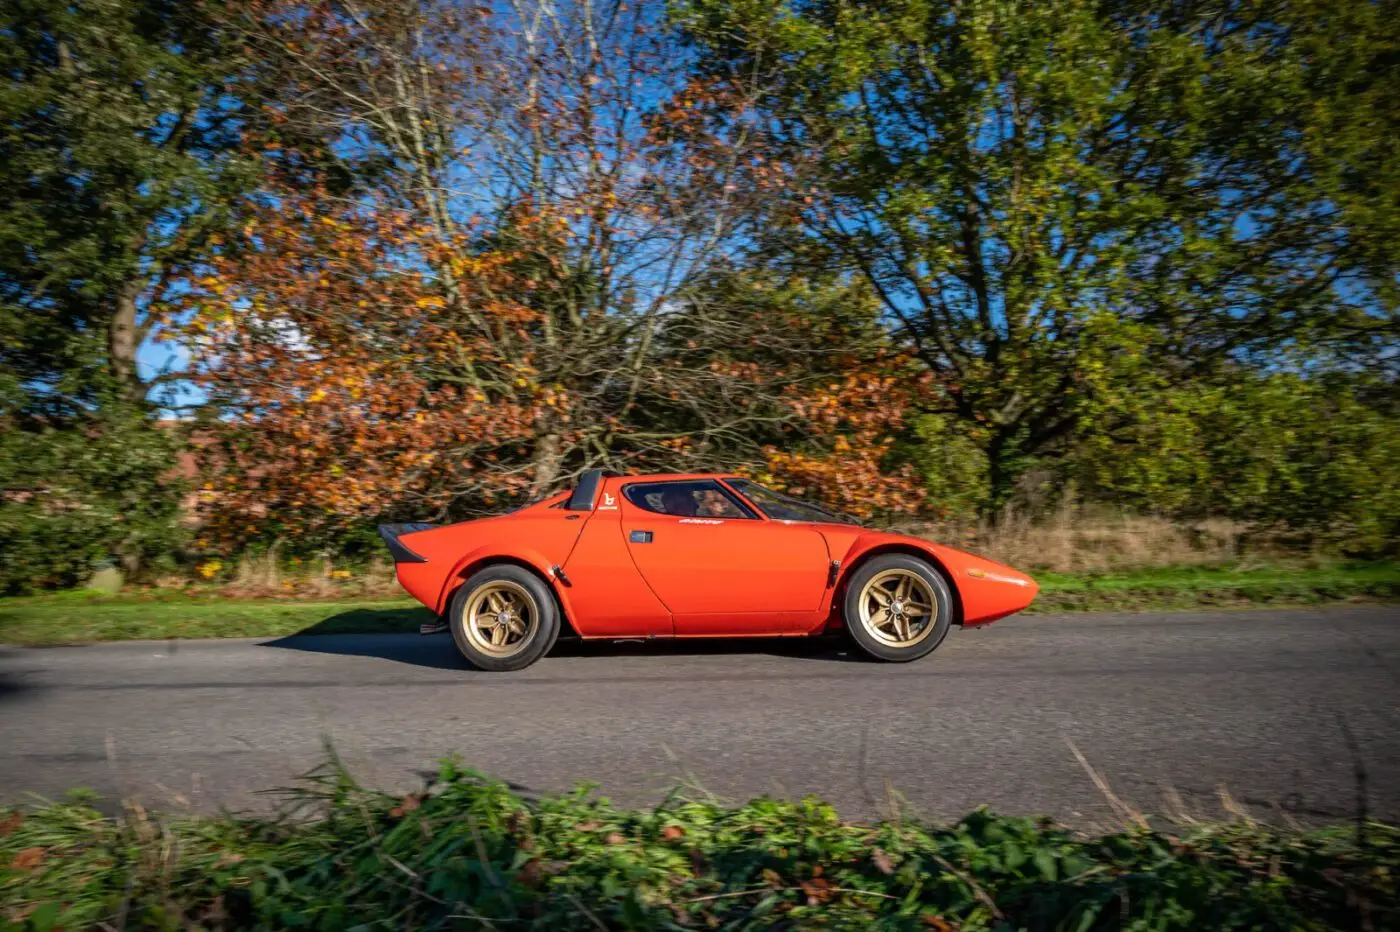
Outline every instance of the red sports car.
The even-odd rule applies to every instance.
[[[577,487],[504,515],[444,526],[425,524],[384,525],[379,529],[395,561],[398,580],[409,593],[440,616],[467,660],[485,671],[520,670],[544,656],[564,630],[586,639],[819,635],[843,627],[866,654],[884,661],[912,661],[936,649],[952,625],[981,625],[1027,608],[1039,589],[1031,578],[1006,566],[921,539],[864,528],[850,518],[737,477],[714,474],[610,476],[593,469],[582,474]]]

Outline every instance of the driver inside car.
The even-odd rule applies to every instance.
[[[698,512],[701,515],[712,517],[734,517],[733,507],[721,492],[711,490],[707,490],[700,493],[701,500]]]
[[[666,514],[687,517],[692,517],[697,515],[696,501],[691,492],[683,488],[666,488],[662,494],[662,506]]]

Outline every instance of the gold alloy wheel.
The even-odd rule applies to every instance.
[[[859,600],[859,619],[865,630],[882,643],[901,648],[918,644],[936,628],[937,602],[932,586],[919,574],[909,569],[895,568],[876,574],[862,589]]]
[[[472,593],[464,609],[463,627],[466,636],[475,648],[491,656],[504,657],[517,653],[529,643],[539,624],[538,614],[533,598],[523,586],[510,580],[496,580],[484,584]]]

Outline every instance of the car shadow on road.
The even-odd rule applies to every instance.
[[[263,642],[262,646],[314,653],[375,658],[435,669],[468,670],[469,666],[448,640],[439,637],[418,635],[419,624],[433,621],[434,616],[426,608],[405,608],[396,609],[352,609],[335,614],[294,634]]]
[[[585,641],[576,638],[560,639],[548,657],[646,656],[757,655],[842,662],[864,662],[866,658],[851,648],[844,638],[836,636],[815,637],[654,639],[655,640]]]
[[[432,617],[426,610],[393,609],[389,610],[354,609],[334,615],[295,634],[263,642],[262,646],[316,653],[375,658],[443,670],[472,670],[446,634],[423,636],[417,633],[418,625]],[[655,639],[651,640],[583,641],[576,638],[561,638],[546,659],[587,657],[753,655],[859,663],[865,659],[841,637],[814,638]]]

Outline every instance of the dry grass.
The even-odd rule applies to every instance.
[[[1021,568],[1064,573],[1095,573],[1172,566],[1215,565],[1239,561],[1245,555],[1246,525],[1218,518],[1192,523],[1175,522],[1164,518],[1102,511],[1067,504],[1040,520],[1014,512],[1004,513],[998,520],[962,525],[916,525],[903,530]],[[1250,546],[1252,555],[1265,555],[1260,544]]]
[[[310,561],[287,561],[280,558],[275,548],[261,555],[244,555],[238,562],[231,581],[219,588],[224,595],[240,598],[309,598],[327,600],[350,598],[390,598],[402,595],[391,564],[377,556],[368,565],[355,570],[337,566],[328,556]]]
[[[267,553],[260,555],[245,554],[240,558],[233,583],[229,588],[231,592],[243,595],[251,595],[275,592],[281,588],[282,580],[281,568],[277,556],[276,547],[272,547]]]

